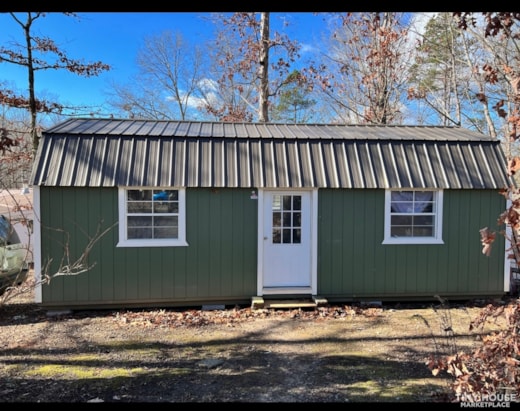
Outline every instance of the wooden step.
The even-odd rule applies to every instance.
[[[323,298],[315,296],[311,298],[297,299],[265,299],[258,296],[252,297],[252,309],[259,309],[263,308],[268,309],[281,309],[304,308],[314,308],[323,305],[327,304],[327,300]]]
[[[315,302],[311,300],[298,300],[289,299],[285,300],[265,300],[264,304],[264,308],[271,309],[276,309],[297,308],[313,308],[317,306]]]

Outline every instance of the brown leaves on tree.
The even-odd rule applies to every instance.
[[[511,65],[507,60],[499,60],[494,63],[486,63],[482,66],[485,82],[495,86],[503,76],[510,81],[511,89],[511,95],[506,98],[498,100],[493,107],[498,116],[507,122],[510,142],[514,142],[520,138],[520,77],[516,65]],[[520,39],[520,33],[514,26],[520,22],[520,13],[514,12],[483,12],[485,24],[484,33],[485,37],[491,36],[496,37],[500,36],[504,39],[516,42]],[[515,199],[519,195],[518,191],[512,186],[500,191],[500,194],[514,203],[498,218],[498,223],[508,225],[517,232],[520,228],[519,215],[520,205]],[[458,27],[463,30],[476,26],[477,21],[472,12],[456,12],[452,14],[458,19]],[[496,235],[486,227],[480,231],[483,254],[489,256],[491,252],[491,247]],[[507,160],[507,172],[509,176],[515,175],[520,169],[520,158],[509,154]],[[488,101],[488,97],[482,92],[477,95],[477,99],[482,102]],[[514,248],[516,241],[511,241]]]
[[[510,82],[512,94],[508,102],[511,106],[509,114],[504,107],[509,107],[503,99],[493,106],[494,109],[500,118],[506,119],[509,126],[510,131],[509,135],[512,142],[520,138],[520,117],[519,113],[520,95],[520,78],[517,65],[511,64],[505,61],[497,61],[494,65],[487,63],[483,65],[484,77],[485,81],[492,85],[497,84],[500,78],[505,76]],[[485,22],[484,33],[485,37],[501,37],[516,42],[520,39],[520,33],[515,28],[515,24],[520,23],[520,13],[516,12],[481,12]],[[456,12],[452,14],[458,19],[458,27],[465,31],[469,26],[476,27],[476,19],[471,12]],[[486,95],[480,94],[478,97],[479,101],[487,100]]]
[[[520,158],[518,157],[514,157],[510,159],[509,158],[507,169],[510,176],[515,174],[520,168]]]
[[[470,325],[470,330],[482,330],[485,324],[491,322],[495,323],[500,320],[506,320],[506,329],[500,332],[495,332],[482,336],[482,346],[470,353],[462,351],[445,358],[429,358],[426,363],[433,375],[437,375],[443,370],[455,378],[451,385],[454,391],[459,397],[468,400],[472,398],[478,402],[480,396],[501,393],[501,392],[516,393],[520,392],[520,340],[518,329],[520,322],[520,299],[503,306],[490,304],[483,308],[478,317],[473,320]]]
[[[3,91],[0,99],[11,107],[22,108],[28,110],[31,116],[30,132],[33,144],[33,152],[38,148],[39,138],[37,122],[37,113],[42,112],[56,112],[60,114],[63,107],[57,103],[48,103],[38,99],[35,94],[35,72],[42,70],[56,70],[63,69],[78,75],[86,77],[97,76],[102,72],[110,69],[110,66],[99,61],[91,63],[83,63],[82,61],[69,58],[66,53],[59,48],[52,39],[45,37],[39,37],[34,34],[33,23],[46,14],[42,12],[24,12],[20,13],[10,12],[11,17],[19,25],[24,37],[24,41],[12,43],[12,48],[0,47],[0,62],[12,64],[27,70],[28,80],[27,88],[29,97],[18,97],[9,91]],[[64,12],[65,16],[75,16],[74,13]],[[23,14],[25,20],[20,19]]]
[[[514,200],[513,204],[500,215],[496,224],[500,225],[505,224],[509,226],[513,229],[518,231],[520,228],[520,215],[516,209],[520,205],[518,199]]]
[[[0,128],[0,152],[2,155],[6,153],[5,152],[10,150],[11,148],[16,146],[18,142],[16,140],[9,137],[9,133],[7,129],[5,128]]]
[[[486,36],[495,36],[502,32],[508,31],[514,23],[514,20],[520,20],[520,13],[503,12],[497,13],[491,13],[483,13],[487,22],[485,33]]]
[[[483,68],[485,81],[489,83],[490,84],[496,84],[498,81],[498,76],[499,76],[498,72],[494,67],[489,64],[484,64]],[[503,100],[502,103],[503,105]]]
[[[30,109],[30,103],[29,99],[23,96],[17,95],[12,91],[7,89],[3,89],[5,90],[0,90],[0,105],[4,105],[10,107],[24,109]],[[44,113],[59,113],[63,110],[64,106],[58,103],[35,99],[35,107],[37,112]]]
[[[253,118],[255,113],[250,110],[258,104],[257,114],[259,121],[269,121],[267,109],[273,96],[278,95],[287,82],[291,66],[299,56],[300,45],[285,34],[276,32],[271,33],[269,27],[269,12],[256,13],[252,12],[237,12],[230,15],[217,14],[219,29],[217,36],[214,59],[219,67],[220,74],[217,80],[218,92],[223,99],[223,103],[218,103],[214,101],[206,103],[204,107],[208,113],[216,116],[220,121],[248,121]],[[302,76],[300,82],[307,78]]]
[[[503,100],[499,100],[494,106],[493,104],[493,108],[501,118],[506,118],[507,114],[503,107],[505,105],[505,101]]]
[[[79,60],[69,58],[66,53],[59,48],[53,40],[47,37],[43,37],[31,36],[31,52],[27,53],[27,49],[19,50],[0,47],[0,60],[9,63],[15,64],[19,66],[30,67],[36,71],[40,70],[59,69],[65,69],[73,73],[86,77],[96,76],[105,71],[110,69],[110,66],[99,61],[90,63],[85,63]]]
[[[485,32],[485,36],[496,36],[504,32],[508,32],[513,25],[515,20],[520,20],[520,13],[516,12],[482,12],[486,22]],[[464,30],[466,30],[469,26],[476,27],[476,18],[473,16],[474,12],[455,12],[452,14],[458,18],[458,27]]]
[[[496,236],[496,233],[491,231],[486,227],[480,230],[480,231],[482,247],[482,253],[487,256],[490,256],[491,252],[492,244],[495,240]]]

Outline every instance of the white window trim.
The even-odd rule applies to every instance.
[[[384,232],[384,239],[382,244],[393,244],[398,245],[403,244],[444,244],[442,239],[443,207],[443,190],[433,189],[429,189],[425,190],[413,190],[416,191],[433,191],[435,200],[435,237],[391,237],[390,233],[391,219],[390,209],[391,197],[391,192],[396,190],[385,190],[385,209]],[[409,189],[397,190],[400,191],[412,191]]]
[[[186,239],[186,218],[185,189],[173,187],[119,187],[118,192],[119,231],[119,240],[116,247],[167,247],[188,246]],[[127,219],[126,194],[127,190],[136,189],[163,189],[168,190],[177,190],[179,195],[178,232],[178,239],[127,239]]]

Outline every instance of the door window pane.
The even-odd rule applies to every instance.
[[[301,243],[301,234],[302,215],[301,211],[302,197],[299,195],[273,195],[272,212],[272,242],[276,244],[297,244]]]

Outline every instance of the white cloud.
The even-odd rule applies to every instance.
[[[193,96],[194,95],[189,96],[181,91],[180,93],[180,97],[183,101],[186,100],[187,106],[191,108],[199,108],[203,104],[208,102],[210,103],[216,103],[217,97],[215,90],[217,90],[217,85],[215,81],[211,79],[206,78],[199,81],[198,85],[206,97],[204,98]],[[168,101],[176,101],[176,98],[172,96],[167,96],[166,99]]]

